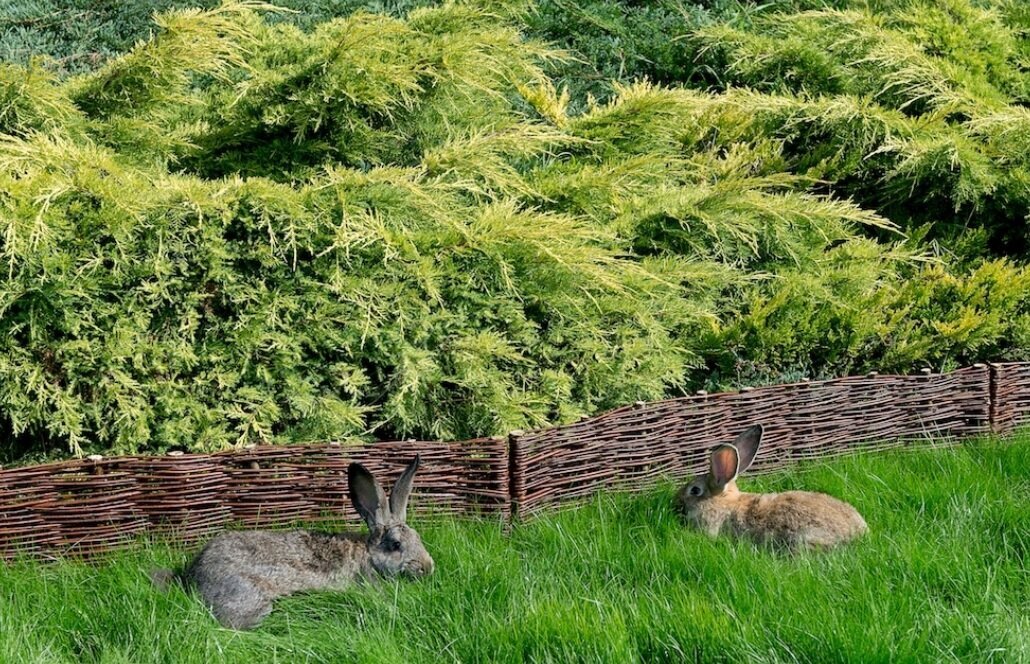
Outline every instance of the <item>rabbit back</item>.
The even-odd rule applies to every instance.
[[[802,491],[790,491],[776,494],[741,494],[738,505],[730,522],[738,534],[751,536],[755,540],[784,546],[791,549],[806,548],[827,548],[849,541],[868,532],[867,524],[857,510],[849,504],[826,494]]]
[[[185,573],[185,580],[193,584],[221,624],[236,629],[246,629],[255,625],[269,613],[274,599],[297,592],[341,587],[361,578],[374,574],[370,567],[364,538],[345,534],[328,534],[298,530],[285,532],[251,531],[226,532],[211,540],[197,556]]]

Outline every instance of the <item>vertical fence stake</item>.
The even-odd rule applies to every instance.
[[[989,430],[992,434],[1001,433],[1001,425],[998,421],[998,365],[995,363],[988,363],[989,375],[988,406]]]
[[[525,480],[521,467],[522,461],[521,438],[525,433],[521,429],[509,432],[507,448],[508,456],[509,515],[508,519],[510,527],[520,519],[522,496],[525,490]]]

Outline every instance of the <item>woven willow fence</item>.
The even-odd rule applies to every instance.
[[[613,488],[643,488],[666,478],[681,479],[703,469],[707,450],[752,423],[764,423],[767,437],[754,467],[759,472],[798,460],[901,445],[909,441],[1006,432],[1030,420],[1030,362],[976,366],[945,374],[856,377],[773,386],[627,406],[570,425],[509,436],[457,442],[386,442],[350,447],[328,444],[280,447],[266,446],[209,455],[195,454],[85,459],[0,471],[0,559],[24,556],[92,555],[125,546],[147,533],[191,544],[231,525],[273,526],[304,522],[358,520],[347,499],[346,467],[352,460],[364,463],[388,484],[418,452],[423,460],[411,506],[412,511],[518,519]]]
[[[209,455],[193,454],[79,460],[0,471],[0,556],[92,555],[126,545],[146,532],[185,543],[193,543],[233,524],[262,527],[323,520],[359,522],[347,497],[347,465],[353,460],[365,464],[384,484],[393,482],[417,452],[423,457],[412,510],[461,515],[480,512],[508,517],[510,504],[506,439],[502,438],[452,442],[406,441],[347,447],[331,444],[280,447],[266,446]]]

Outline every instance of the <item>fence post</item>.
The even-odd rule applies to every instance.
[[[988,363],[989,380],[988,399],[988,405],[989,431],[995,435],[1000,432],[1000,425],[998,421],[997,403],[998,393],[998,371],[995,363]]]
[[[1004,434],[1013,430],[1017,421],[1016,412],[1011,400],[1011,393],[1013,389],[1010,382],[1003,374],[1005,367],[1003,363],[988,363],[990,388],[989,400],[990,416],[990,431],[995,434]]]
[[[508,435],[507,452],[508,456],[509,516],[509,526],[520,520],[521,510],[525,492],[525,480],[522,456],[521,439],[524,434],[523,430],[513,430]]]

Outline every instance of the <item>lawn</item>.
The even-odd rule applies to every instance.
[[[683,528],[670,508],[672,485],[641,495],[606,495],[585,506],[531,522],[506,533],[499,523],[471,523],[440,519],[416,523],[437,563],[437,574],[422,582],[390,582],[344,592],[313,594],[285,599],[257,631],[241,634],[219,628],[194,596],[179,590],[163,595],[151,588],[145,572],[154,566],[182,563],[187,553],[153,545],[90,565],[74,563],[0,565],[0,662],[139,662],[554,661],[897,662],[917,661],[1030,662],[1030,571],[1030,435],[1011,440],[970,443],[960,447],[896,451],[807,464],[789,471],[740,481],[744,490],[806,488],[826,491],[852,502],[867,518],[872,535],[851,547],[828,553],[787,557],[743,543],[710,540]]]

